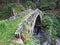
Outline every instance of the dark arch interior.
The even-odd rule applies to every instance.
[[[38,15],[36,19],[35,25],[34,28],[34,34],[38,35],[41,31],[41,19],[39,15]]]

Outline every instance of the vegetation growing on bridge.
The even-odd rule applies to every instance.
[[[6,22],[4,20],[0,21],[0,44],[3,45],[12,45],[10,44],[14,45],[16,43],[13,43],[11,39],[14,34],[19,23],[28,16],[28,13],[29,15],[32,11],[31,12],[27,12],[24,17],[23,17],[13,20]],[[5,40],[5,41],[4,42],[4,40]]]

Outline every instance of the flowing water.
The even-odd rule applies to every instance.
[[[38,35],[34,35],[34,39],[35,37],[34,41],[35,39],[34,44],[35,45],[49,45],[51,44],[47,43],[51,41],[51,39],[48,35],[44,34],[46,37],[45,39],[44,36],[42,37],[41,33],[38,33]],[[60,45],[60,38],[59,38],[57,39],[56,40],[56,45]],[[47,38],[47,39],[46,40],[46,38]],[[37,40],[37,41],[36,42],[36,40]],[[45,41],[42,41],[43,40]]]
[[[40,43],[41,34],[39,32],[38,35],[34,35],[34,39],[35,37],[34,41],[35,39],[34,44],[35,45],[46,45],[48,43],[46,42],[45,42],[41,43],[43,42]]]
[[[46,44],[50,45],[48,43],[49,40],[50,42],[50,37],[44,33],[43,32],[41,33],[40,31],[39,33],[34,35],[35,40],[38,40],[38,42],[36,41],[34,41],[34,45],[48,45]],[[41,35],[44,34],[43,36]],[[47,38],[47,39],[46,40],[46,38]]]

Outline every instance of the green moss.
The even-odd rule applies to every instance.
[[[18,5],[17,3],[16,5],[11,8],[14,8],[17,13],[19,13],[24,10],[25,10],[24,6],[20,4]]]
[[[29,13],[30,15],[31,12],[32,11],[28,12],[21,18],[17,18],[16,20],[12,20],[7,22],[3,21],[0,21],[0,41],[2,44],[3,45],[15,45],[15,43],[12,43],[11,38],[14,34],[19,23],[27,17]],[[17,44],[16,43],[16,45],[17,45]],[[18,45],[19,45],[19,44],[18,43]]]

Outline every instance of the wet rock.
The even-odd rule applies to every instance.
[[[56,43],[57,41],[56,45],[60,45],[60,39],[56,39]]]
[[[15,39],[17,40],[13,40],[13,42],[17,43],[24,44],[22,40],[23,39]]]
[[[42,44],[43,45],[49,45],[47,41]]]

